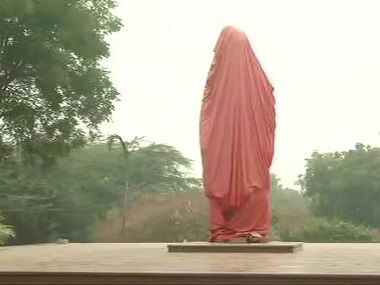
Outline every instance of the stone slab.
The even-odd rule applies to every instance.
[[[168,252],[184,252],[193,253],[197,252],[206,253],[232,253],[236,252],[243,253],[294,253],[300,250],[304,247],[302,242],[279,242],[257,243],[220,243],[198,242],[184,242],[182,243],[173,243],[167,245]]]

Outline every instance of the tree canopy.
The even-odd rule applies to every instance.
[[[121,21],[111,13],[117,2],[113,0],[1,0],[0,5],[0,150],[10,146],[18,145],[23,158],[28,161],[35,161],[36,156],[46,163],[53,161],[56,156],[66,154],[72,148],[83,144],[88,133],[95,134],[99,124],[109,118],[113,109],[113,101],[118,98],[118,93],[110,81],[108,71],[101,66],[101,61],[109,56],[109,46],[105,37],[121,29]],[[0,157],[5,157],[6,151]]]
[[[376,227],[380,227],[379,215],[380,217],[380,209],[377,202],[380,201],[380,149],[361,144],[357,144],[355,148],[347,151],[330,153],[320,153],[316,152],[307,161],[305,174],[301,178],[300,183],[306,196],[310,197],[313,211],[316,215],[326,217],[332,219],[340,219],[345,221],[349,221],[355,224]]]

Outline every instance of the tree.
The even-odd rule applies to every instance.
[[[0,207],[3,211],[7,224],[13,225],[16,233],[16,238],[10,240],[13,244],[36,243],[52,241],[59,237],[82,242],[91,241],[93,237],[94,226],[99,219],[103,219],[110,209],[120,209],[120,202],[126,191],[129,198],[127,210],[131,207],[140,194],[156,192],[184,192],[194,190],[199,190],[200,184],[199,180],[190,177],[187,172],[191,162],[173,147],[160,144],[139,145],[129,153],[128,162],[120,154],[120,150],[117,145],[112,151],[108,151],[104,143],[90,144],[82,148],[72,151],[70,155],[59,159],[52,167],[45,169],[22,164],[8,160],[0,164]],[[127,190],[125,182],[129,180],[129,186]]]
[[[128,187],[130,192],[139,191],[149,192],[164,191],[188,191],[197,189],[198,191],[201,183],[200,179],[193,178],[188,174],[191,167],[192,161],[181,154],[178,150],[171,146],[163,144],[144,144],[143,138],[136,137],[131,141],[124,141],[120,136],[114,135],[109,137],[108,144],[111,151],[109,156],[119,158],[115,160],[122,164],[121,170],[125,175],[125,181],[128,182]],[[116,140],[121,144],[115,147],[114,142]],[[119,155],[122,150],[122,156]]]
[[[16,239],[10,239],[10,242],[20,243],[31,242],[41,242],[49,240],[54,229],[55,224],[53,220],[54,201],[56,196],[56,190],[47,183],[45,176],[48,176],[52,172],[41,171],[40,167],[34,168],[28,165],[24,165],[8,159],[7,161],[0,163],[0,207],[3,211],[6,223],[12,225],[17,234]]]
[[[347,221],[355,224],[376,227],[380,227],[379,215],[380,217],[380,209],[378,206],[380,199],[380,149],[361,144],[357,144],[355,148],[348,151],[331,153],[321,153],[315,152],[310,159],[307,160],[306,169],[306,173],[300,177],[300,183],[305,195],[311,199],[311,204],[313,212],[318,216]]]
[[[35,162],[37,157],[45,164],[50,164],[56,156],[66,154],[73,148],[84,144],[87,130],[92,135],[96,135],[98,125],[109,118],[113,109],[113,102],[119,95],[110,81],[108,72],[101,65],[101,61],[110,55],[106,36],[121,29],[121,21],[110,12],[115,6],[116,0],[1,0],[0,5],[0,146],[17,146],[25,161]]]
[[[147,191],[151,192],[162,191],[166,192],[175,191],[186,191],[195,189],[200,190],[201,180],[188,177],[186,170],[191,167],[191,160],[184,157],[181,153],[171,146],[160,144],[152,144],[142,148],[143,138],[136,137],[131,141],[124,141],[120,136],[115,134],[108,137],[108,146],[110,150],[117,141],[122,152],[122,159],[124,162],[121,170],[125,172],[125,188],[120,199],[122,202],[120,214],[121,214],[121,236],[125,235],[128,212],[128,204],[132,202],[140,194]]]

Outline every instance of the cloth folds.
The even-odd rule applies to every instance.
[[[210,203],[211,240],[228,239],[235,237],[240,237],[250,232],[257,232],[265,235],[270,232],[271,224],[271,188],[270,169],[274,152],[275,116],[275,99],[273,95],[273,88],[265,74],[253,51],[245,33],[233,27],[227,27],[222,31],[215,48],[215,57],[208,77],[202,104],[200,127],[201,148],[203,167],[203,176],[205,191]]]

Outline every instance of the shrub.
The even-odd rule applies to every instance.
[[[195,191],[190,192],[158,193],[141,194],[127,211],[126,217],[125,232],[121,232],[122,224],[122,220],[120,211],[115,209],[111,211],[106,219],[98,224],[96,240],[102,242],[181,242],[185,240],[190,241],[208,240],[208,219],[207,200],[203,193]]]
[[[2,222],[4,219],[0,214],[0,245],[4,245],[8,239],[15,236],[11,226],[6,225],[2,224]]]
[[[343,221],[335,220],[329,220],[322,218],[313,218],[304,226],[303,233],[303,240],[306,242],[375,242],[377,238],[375,237],[375,233],[370,229],[364,226],[360,225],[355,225],[351,223]]]

